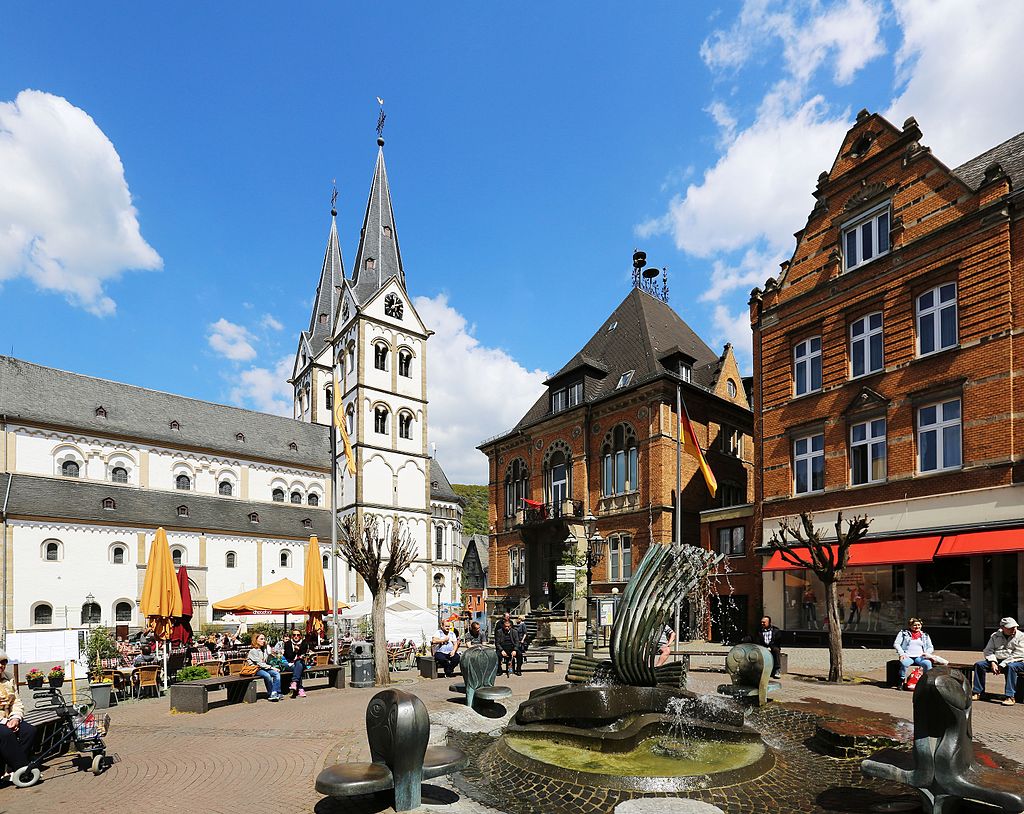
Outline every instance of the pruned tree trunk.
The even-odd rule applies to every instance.
[[[387,651],[387,639],[385,625],[386,599],[387,595],[386,591],[379,591],[373,595],[372,602],[371,620],[374,639],[374,652],[375,685],[382,687],[387,686],[390,682],[390,675]]]
[[[842,681],[843,673],[842,619],[840,615],[838,599],[838,584],[834,581],[825,583],[825,589],[826,609],[828,625],[828,643],[830,663],[828,681],[837,683]]]

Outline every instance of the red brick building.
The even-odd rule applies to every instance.
[[[781,517],[812,510],[823,527],[831,528],[837,510],[872,517],[871,537],[855,549],[841,594],[848,640],[888,642],[910,614],[921,616],[939,647],[981,644],[1003,615],[1024,615],[1024,502],[1022,453],[1024,326],[1024,224],[1021,219],[1024,178],[1024,133],[951,170],[921,142],[922,133],[913,117],[899,127],[863,110],[813,192],[816,202],[779,277],[754,290],[750,301],[753,332],[758,544],[773,534]],[[776,555],[765,561],[764,592],[766,609],[780,625],[797,630],[821,630],[824,591],[811,573],[785,568]]]
[[[479,446],[489,459],[490,513],[490,562],[488,596],[491,610],[519,607],[526,610],[558,605],[573,586],[556,582],[556,568],[571,550],[585,550],[584,515],[596,515],[598,532],[608,543],[604,560],[595,568],[593,590],[598,595],[622,590],[649,545],[672,543],[676,481],[676,386],[679,381],[699,441],[719,482],[718,501],[712,500],[694,458],[682,456],[682,543],[697,545],[701,543],[701,511],[715,506],[749,504],[752,493],[752,419],[747,395],[730,345],[719,355],[713,352],[664,301],[635,288],[600,326],[591,339],[546,384],[546,390],[515,428]],[[744,598],[743,606],[760,607],[760,596]]]

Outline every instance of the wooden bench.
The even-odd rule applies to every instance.
[[[259,676],[244,676],[236,674],[194,680],[170,685],[170,710],[178,712],[187,712],[203,714],[209,711],[209,702],[208,695],[210,690],[223,688],[227,689],[227,704],[256,703],[258,682],[263,682]],[[344,690],[346,683],[345,665],[327,664],[309,667],[303,675],[324,676],[328,677],[328,686]],[[283,687],[293,674],[289,669],[281,673]]]
[[[675,654],[680,660],[684,662],[685,672],[689,673],[691,668],[690,657],[719,657],[723,659],[722,666],[722,670],[725,671],[724,660],[727,655],[728,651],[716,650],[688,650],[686,651],[677,651]],[[788,654],[783,651],[780,655],[779,673],[788,673]]]

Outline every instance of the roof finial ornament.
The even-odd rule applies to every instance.
[[[380,108],[376,129],[378,136],[377,142],[379,146],[384,146],[383,131],[386,118],[386,114],[383,109],[384,101],[381,97],[377,96],[376,98]]]
[[[336,204],[338,193],[336,183],[336,179],[332,179],[332,187],[333,185],[331,200],[331,214],[333,218],[337,216]]]

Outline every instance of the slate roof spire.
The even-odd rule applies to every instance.
[[[333,320],[338,307],[345,276],[343,260],[339,244],[336,222],[337,211],[334,207],[336,198],[332,195],[331,224],[324,260],[315,298],[308,330],[306,336],[314,356],[318,356],[333,334]]]
[[[404,291],[406,285],[383,151],[384,139],[380,135],[377,140],[378,150],[374,173],[356,255],[351,282],[357,302],[363,305],[390,279],[395,276]]]

